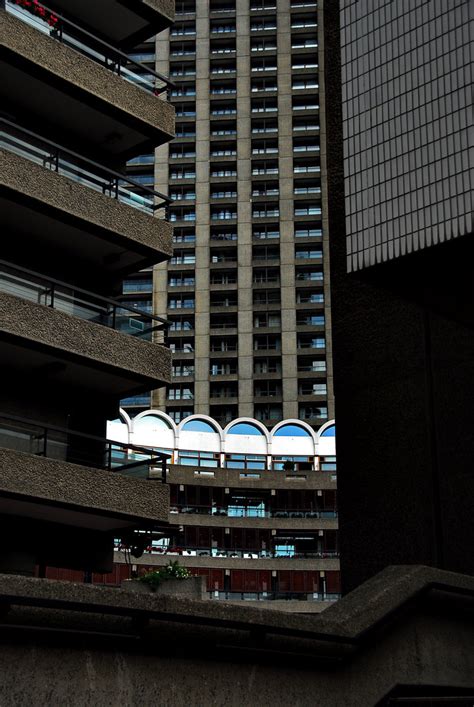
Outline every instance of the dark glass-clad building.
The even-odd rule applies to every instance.
[[[473,490],[472,460],[474,449],[472,403],[474,391],[474,342],[473,331],[471,169],[468,152],[468,107],[472,65],[472,32],[468,2],[344,0],[340,6],[341,68],[335,59],[328,68],[331,114],[328,118],[329,148],[329,215],[332,226],[332,292],[337,412],[343,590],[348,591],[388,564],[418,563],[471,573],[474,566],[469,540],[474,537],[472,506]],[[336,48],[339,32],[328,29],[327,42]],[[345,221],[340,206],[345,203]]]

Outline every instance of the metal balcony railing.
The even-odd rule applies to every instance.
[[[145,553],[154,555],[192,557],[201,557],[239,559],[279,559],[283,560],[294,559],[335,559],[339,558],[339,551],[335,550],[316,549],[304,552],[298,551],[292,548],[287,551],[280,549],[278,551],[270,550],[264,550],[256,548],[236,548],[226,549],[226,548],[186,546],[160,546],[150,545],[145,549]],[[120,552],[123,548],[118,542],[114,548]]]
[[[21,417],[0,413],[0,446],[10,449],[53,459],[110,471],[138,478],[148,478],[149,471],[161,468],[161,477],[155,475],[152,477],[166,483],[167,462],[169,455],[151,449],[109,440],[69,429],[51,425],[45,425],[40,422]]]
[[[103,166],[31,131],[5,118],[0,117],[0,125],[2,129],[2,147],[7,150],[51,170],[135,208],[151,213],[171,203],[171,199],[165,195],[141,184],[125,174],[120,173]]]
[[[166,331],[169,324],[167,320],[113,299],[106,298],[69,284],[40,274],[22,267],[0,260],[0,291],[8,293],[66,313],[79,318],[108,327],[126,334],[151,340],[153,332],[161,330]]]
[[[338,517],[338,511],[333,509],[293,509],[289,508],[277,509],[267,509],[256,506],[234,505],[225,507],[221,506],[211,506],[191,504],[179,504],[171,506],[170,511],[172,513],[209,515],[216,516],[223,516],[233,518],[255,518],[306,519],[334,519]]]
[[[22,0],[3,0],[6,11],[54,39],[79,52],[135,85],[157,96],[168,93],[175,84],[166,77],[144,64],[140,63],[121,51],[65,17],[37,0],[33,2]]]
[[[211,600],[234,601],[246,601],[250,600],[259,601],[272,601],[277,600],[306,601],[310,602],[319,601],[323,602],[336,601],[342,596],[338,593],[332,593],[314,592],[310,593],[304,592],[257,591],[253,592],[249,591],[234,591],[208,590],[207,594]]]

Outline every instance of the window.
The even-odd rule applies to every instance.
[[[277,90],[277,83],[276,79],[272,78],[259,78],[257,79],[252,79],[251,84],[251,92],[273,92]]]
[[[277,436],[307,437],[311,437],[310,432],[305,428],[299,425],[291,424],[285,424],[278,428],[278,430],[274,434],[275,438]],[[305,457],[304,460],[308,460]]]
[[[306,204],[302,202],[296,202],[294,208],[294,216],[312,216],[316,215],[320,216],[322,212],[320,206],[315,204]]]
[[[302,381],[299,385],[299,389],[298,391],[300,395],[327,395],[327,388],[326,383],[314,383],[310,381]]]
[[[302,290],[298,290],[296,300],[298,304],[306,303],[317,304],[324,303],[324,294],[321,292],[317,292]]]
[[[272,224],[271,225],[267,224],[262,226],[254,227],[252,233],[253,238],[262,240],[269,239],[279,239],[280,235],[278,227]]]
[[[256,435],[260,436],[264,434],[261,429],[255,425],[251,423],[245,422],[238,422],[230,428],[227,432],[227,434],[246,435]]]
[[[189,387],[178,386],[168,388],[167,397],[170,400],[189,400],[194,398],[194,394],[193,389]]]
[[[282,392],[282,387],[280,383],[273,381],[259,381],[254,384],[254,397],[276,397],[281,396]]]
[[[181,297],[170,297],[168,300],[168,309],[179,309],[183,308],[192,309],[195,305],[195,301],[194,297]]]
[[[174,208],[169,211],[169,222],[184,221],[196,221],[196,212],[192,209],[178,208]]]
[[[172,200],[195,200],[196,194],[194,188],[175,188],[171,190],[169,195]]]
[[[189,416],[193,414],[193,408],[171,408],[166,410],[167,413],[172,420],[177,424],[182,420]]]
[[[215,433],[217,432],[216,428],[212,426],[209,422],[202,420],[197,419],[193,419],[182,426],[182,431],[202,432],[211,433]]]
[[[237,373],[237,364],[233,362],[223,361],[219,362],[213,362],[210,366],[210,375],[214,376],[223,375],[233,375]]]
[[[304,405],[299,407],[299,417],[302,419],[313,419],[311,418],[320,419],[327,419],[327,407],[325,406]]]
[[[319,271],[296,271],[296,281],[323,281],[323,272],[318,270]]]
[[[252,175],[263,175],[270,174],[274,175],[278,174],[278,162],[272,161],[264,161],[262,162],[252,162]]]
[[[174,166],[170,168],[169,175],[169,179],[194,179],[196,176],[195,168],[193,164],[192,166],[184,166],[176,167]]]
[[[307,314],[299,312],[297,314],[297,325],[302,326],[324,326],[325,322],[325,317],[321,314]]]
[[[281,363],[279,359],[271,357],[273,358],[258,358],[254,359],[254,374],[281,373]]]
[[[305,335],[299,335],[297,340],[297,344],[298,348],[315,348],[313,349],[321,348],[325,348],[325,337],[317,336]]]
[[[255,206],[252,211],[252,218],[258,218],[279,217],[279,209],[277,205],[269,205],[263,204],[260,206]]]
[[[192,331],[194,328],[194,319],[179,317],[181,318],[173,319],[170,321],[169,331]]]
[[[211,220],[229,220],[236,219],[237,215],[236,206],[229,206],[224,208],[216,209],[211,208]]]
[[[293,78],[292,83],[292,90],[306,90],[308,89],[319,88],[318,80],[314,77],[307,77],[303,78]]]
[[[278,107],[277,100],[273,98],[266,98],[262,99],[251,99],[251,112],[254,113],[274,113],[278,111]]]
[[[172,367],[172,377],[190,377],[194,376],[194,365],[190,363],[189,364],[185,361],[180,362],[175,360]]]
[[[276,17],[264,17],[262,18],[256,18],[251,20],[250,27],[250,32],[262,31],[275,30],[277,27]]]
[[[191,231],[187,230],[183,228],[175,228],[173,235],[173,243],[194,243],[196,239],[195,232],[191,230]]]
[[[282,408],[280,405],[264,404],[255,404],[254,409],[255,418],[260,421],[275,420],[281,419],[282,415]]]
[[[281,350],[281,340],[280,336],[272,335],[263,335],[259,334],[254,336],[254,350]]]
[[[173,265],[184,264],[194,264],[196,259],[194,251],[190,250],[182,250],[176,249],[173,256],[170,260],[169,263]]]
[[[315,227],[297,227],[295,230],[295,238],[307,238],[322,237],[322,229]]]
[[[322,259],[322,248],[318,247],[311,248],[307,248],[296,246],[295,251],[295,259],[315,259],[319,260]]]
[[[276,50],[277,46],[275,37],[263,37],[265,38],[251,39],[251,52],[259,52],[263,51]]]

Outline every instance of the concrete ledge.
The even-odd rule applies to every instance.
[[[290,489],[313,490],[324,489],[331,490],[337,488],[337,481],[332,479],[332,473],[311,471],[295,474],[289,479],[285,472],[264,471],[256,472],[260,474],[260,478],[241,477],[239,470],[224,469],[220,468],[207,470],[213,472],[214,476],[206,474],[196,474],[195,471],[202,472],[207,469],[175,465],[171,465],[169,469],[169,483],[176,483],[219,487],[240,488],[244,487],[250,489]]]
[[[43,501],[44,506],[49,503],[94,516],[101,515],[116,518],[116,526],[139,522],[167,524],[169,501],[169,489],[167,485],[129,478],[119,474],[7,449],[0,447],[0,496],[6,496],[27,501]]]
[[[57,212],[60,219],[77,219],[77,228],[87,231],[92,231],[95,235],[102,234],[104,238],[128,251],[137,251],[150,264],[155,264],[172,255],[172,225],[162,219],[154,217],[102,194],[90,188],[5,150],[0,150],[0,184],[23,199],[29,200],[32,207],[41,210],[49,208]],[[77,242],[78,253],[82,243]]]
[[[124,47],[133,47],[156,34],[172,24],[175,14],[175,5],[174,0],[133,0],[127,3],[115,0],[101,0],[99,8],[95,0],[52,0],[50,6],[59,12],[77,20],[86,26],[92,27],[112,43]]]
[[[176,560],[185,567],[198,568],[267,570],[287,570],[326,571],[338,571],[340,567],[339,559],[323,558],[319,559],[315,558],[267,558],[242,558],[176,555],[143,554],[140,558],[134,560],[134,564],[160,567],[169,564],[170,560]],[[118,563],[126,563],[123,553],[115,552],[114,561]]]
[[[356,646],[361,638],[365,644],[369,633],[397,619],[396,609],[401,610],[415,600],[424,600],[433,592],[436,597],[436,590],[444,589],[448,597],[452,595],[452,608],[459,607],[458,597],[463,596],[472,608],[474,597],[474,577],[418,566],[394,566],[386,569],[354,592],[330,607],[320,615],[306,616],[233,604],[124,591],[92,585],[5,575],[0,575],[0,601],[35,606],[45,606],[121,616],[140,616],[182,623],[190,623],[218,627],[227,630],[237,629],[250,632],[261,630],[269,634],[315,640],[317,649],[326,650],[321,644],[328,640],[336,650],[336,644]]]
[[[213,527],[277,529],[285,530],[288,529],[304,530],[333,529],[338,529],[338,522],[337,518],[330,519],[324,518],[267,518],[237,517],[197,514],[178,513],[176,514],[170,514],[169,520],[171,524],[178,525]]]
[[[0,331],[23,341],[25,346],[40,345],[53,351],[56,358],[61,357],[61,353],[67,357],[73,356],[77,359],[84,359],[84,365],[110,367],[120,377],[122,372],[125,378],[136,377],[160,383],[169,381],[171,372],[171,352],[163,346],[140,340],[108,328],[3,292],[0,295]]]

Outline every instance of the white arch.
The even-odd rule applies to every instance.
[[[327,429],[332,426],[335,426],[336,422],[335,419],[332,419],[323,424],[318,430],[316,434],[317,439],[318,438],[322,436],[323,432]]]
[[[133,424],[131,418],[128,414],[123,408],[119,408],[119,416],[127,427],[128,433],[130,433]]]
[[[294,425],[302,428],[307,431],[310,437],[316,442],[316,435],[314,430],[307,422],[297,419],[293,419],[291,418],[283,420],[278,423],[271,429],[270,434],[271,438],[275,436],[276,431],[282,427],[289,425]]]
[[[252,425],[258,428],[263,433],[268,443],[270,440],[269,432],[263,423],[253,418],[245,417],[239,417],[228,423],[224,430],[224,437],[227,438],[228,433],[229,429],[237,424],[242,423],[247,423]]]
[[[214,419],[209,416],[204,414],[197,414],[190,415],[181,420],[178,426],[178,433],[185,432],[187,431],[182,428],[188,423],[193,420],[200,420],[209,424],[219,436],[221,443],[223,442],[224,436],[224,432],[222,428],[218,422]]]
[[[324,431],[335,424],[335,420],[334,419],[327,422],[319,429],[317,434],[316,451],[317,455],[322,456],[336,456],[336,437],[334,436],[323,437],[322,435]]]
[[[164,412],[160,410],[154,409],[150,409],[142,412],[138,414],[133,418],[132,423],[132,429],[138,421],[144,417],[157,417],[163,419],[167,424],[173,431],[175,438],[178,432],[178,429],[176,424],[171,417]]]
[[[271,449],[270,437],[267,428],[259,421],[253,418],[245,417],[239,417],[228,424],[224,429],[224,451],[231,453],[242,453],[268,455]],[[241,423],[246,423],[254,426],[263,434],[259,435],[238,435],[229,433],[232,427]]]
[[[175,423],[167,414],[162,411],[153,409],[149,409],[137,415],[133,420],[133,424],[131,436],[133,444],[140,446],[151,447],[158,447],[173,450],[177,448],[178,440],[178,431]],[[140,425],[139,423],[148,418],[152,419],[155,418],[165,423],[166,427],[159,429]]]

